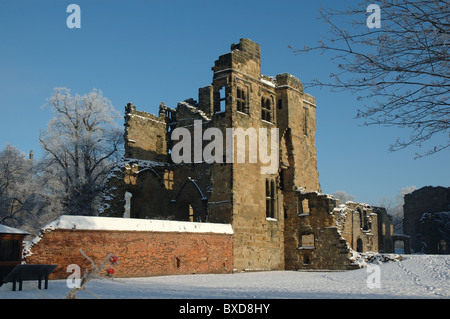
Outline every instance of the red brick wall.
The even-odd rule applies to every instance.
[[[25,258],[26,264],[59,264],[49,279],[65,279],[71,274],[66,272],[68,264],[78,264],[84,274],[84,269],[89,268],[90,264],[82,255],[79,250],[81,248],[85,254],[99,264],[104,261],[108,253],[113,253],[119,257],[118,264],[114,266],[115,272],[114,277],[137,277],[159,275],[203,273],[231,273],[233,269],[233,246],[231,234],[175,232],[127,231],[77,230],[56,229],[45,233],[40,241],[31,247],[31,255]]]

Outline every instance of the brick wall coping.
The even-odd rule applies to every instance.
[[[63,215],[48,224],[41,229],[40,234],[24,246],[23,256],[32,256],[31,248],[41,240],[45,233],[54,230],[79,230],[102,231],[119,231],[156,232],[173,232],[178,233],[182,232],[191,233],[233,234],[232,224],[208,223],[175,221],[147,219],[124,218],[106,217],[82,216],[75,216]]]
[[[228,234],[234,234],[230,224],[208,223],[190,222],[148,219],[122,218],[109,217],[75,216],[63,215],[54,221],[46,225],[42,230],[43,232],[56,229],[94,230],[133,231],[171,232],[211,233]]]

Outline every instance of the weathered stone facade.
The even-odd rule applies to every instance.
[[[357,233],[363,242],[363,251],[378,249],[378,227],[362,230],[354,212],[357,208],[348,208],[353,216],[343,229],[339,229],[334,211],[337,202],[326,195],[320,195],[315,141],[316,119],[316,99],[304,92],[302,83],[295,77],[286,73],[270,77],[261,75],[260,46],[248,39],[241,39],[238,44],[233,44],[230,52],[219,57],[212,68],[213,76],[211,85],[199,89],[197,101],[190,99],[178,103],[175,110],[161,103],[158,116],[139,111],[130,102],[125,109],[125,158],[122,166],[114,171],[110,179],[111,192],[107,195],[102,211],[103,216],[123,216],[126,194],[130,199],[130,217],[137,218],[168,219],[231,224],[234,231],[233,254],[235,270],[320,268],[343,269],[350,267],[350,248],[356,249]],[[209,128],[218,128],[224,138],[229,137],[227,129],[240,129],[247,133],[251,130],[267,129],[266,141],[272,140],[272,129],[278,129],[277,167],[275,171],[263,171],[269,166],[262,161],[251,161],[251,136],[231,135],[233,155],[245,150],[245,162],[238,162],[236,156],[230,161],[229,153],[216,155],[215,161],[209,162],[195,151],[204,149],[211,139],[205,138]],[[181,127],[193,135],[201,134],[203,141],[192,140],[188,163],[174,163],[172,154],[182,141],[173,137],[173,132]],[[361,210],[367,213],[374,226],[378,218],[366,207]],[[305,199],[309,200],[309,215],[302,211]],[[354,225],[351,237],[346,238],[349,224]],[[301,239],[310,240],[311,246],[306,247]],[[273,146],[268,142],[264,145],[269,149]]]
[[[360,252],[377,252],[379,248],[379,241],[378,216],[370,205],[352,202],[339,205],[339,201],[328,195],[315,192],[308,192],[296,191],[293,195],[298,199],[290,201],[298,205],[292,209],[287,213],[285,220],[285,243],[286,269],[335,269],[342,270],[354,268],[352,257],[353,251]]]
[[[414,191],[405,195],[403,208],[404,212],[403,228],[404,234],[410,237],[411,247],[414,252],[421,252],[435,254],[446,254],[450,253],[449,244],[450,246],[450,187],[437,187],[427,186]]]
[[[378,222],[378,251],[385,253],[395,253],[394,242],[394,225],[392,216],[387,213],[386,208],[382,207],[378,207],[372,206],[373,213],[377,214]]]
[[[285,266],[287,270],[308,269],[351,269],[351,251],[347,242],[339,231],[333,211],[336,206],[336,201],[331,196],[315,192],[303,193],[299,191],[291,192],[292,199],[290,203],[295,204],[290,206],[286,212],[285,225],[285,252],[286,262]]]

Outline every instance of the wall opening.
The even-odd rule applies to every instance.
[[[266,179],[266,197],[265,195],[266,203],[266,218],[275,218],[275,196],[276,192],[275,188],[275,184],[274,180],[272,180]]]
[[[188,204],[189,220],[190,222],[194,222],[194,212],[193,207],[189,204]]]
[[[360,208],[357,208],[357,210],[360,222],[360,227],[362,230],[363,226],[363,221],[364,217],[363,219],[363,214]]]
[[[219,89],[219,107],[217,111],[218,112],[225,112],[226,106],[226,93],[225,88],[224,86]]]
[[[278,109],[282,109],[283,105],[282,104],[282,99],[278,99],[277,102],[277,107]]]
[[[357,252],[363,252],[363,242],[361,238],[358,238],[357,241]]]
[[[363,212],[363,225],[362,229],[366,231],[370,229],[368,221],[368,217],[367,212],[365,209]]]
[[[310,214],[309,202],[308,199],[303,199],[301,202],[300,209],[300,211],[301,209],[300,214]]]
[[[270,122],[272,122],[272,104],[269,98],[263,97],[261,99],[261,119]]]
[[[236,99],[237,103],[237,111],[249,114],[248,98],[247,89],[248,88],[237,88],[237,95]]]
[[[174,182],[174,171],[172,170],[166,170],[164,173],[164,184],[167,190],[173,190]]]
[[[182,185],[177,194],[174,200],[171,201],[173,205],[172,207],[175,219],[180,221],[203,222],[207,221],[207,201],[196,181],[188,177]]]
[[[303,257],[303,265],[309,265],[310,263],[310,255],[308,254],[304,254]]]

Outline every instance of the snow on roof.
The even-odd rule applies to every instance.
[[[2,225],[0,225],[0,234],[18,234],[29,235],[29,233],[20,229],[14,228],[8,226]]]
[[[82,216],[74,216],[64,215],[45,226],[42,231],[58,229],[96,230],[136,231],[170,232],[212,233],[233,234],[232,228],[230,224],[209,223],[189,222],[163,220],[124,218],[104,217]]]
[[[266,76],[262,75],[260,79],[261,82],[272,87],[275,87],[275,77],[271,76]]]

